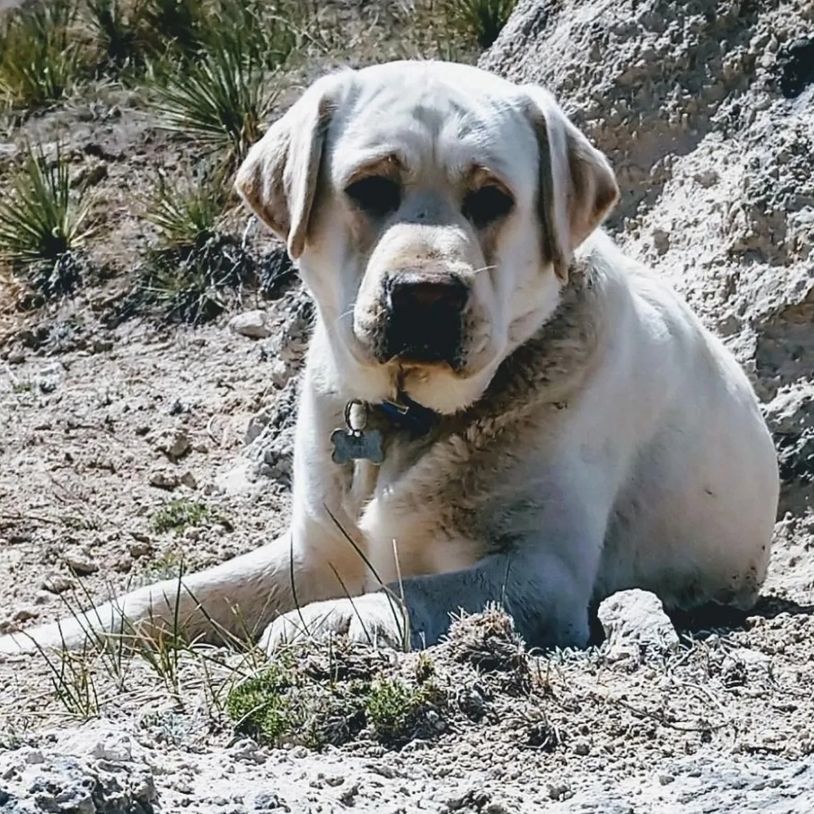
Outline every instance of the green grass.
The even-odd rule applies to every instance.
[[[226,710],[239,731],[249,731],[259,736],[268,743],[276,744],[282,740],[298,723],[285,692],[293,686],[296,679],[290,665],[286,663],[282,655],[276,662],[256,675],[235,686],[227,697]]]
[[[52,159],[47,158],[41,146],[29,145],[25,150],[21,167],[11,179],[8,189],[0,202],[0,255],[17,267],[38,290],[47,297],[70,293],[80,281],[83,264],[77,252],[85,243],[93,230],[89,222],[89,206],[81,189],[71,189],[68,165],[59,144]]]
[[[443,695],[434,682],[429,679],[414,688],[397,679],[383,678],[372,683],[368,689],[365,707],[367,719],[376,738],[383,743],[391,745],[401,745],[416,737],[425,730],[424,716],[427,710],[443,703]]]
[[[143,216],[157,228],[162,248],[180,249],[200,245],[216,233],[218,220],[222,213],[226,197],[224,185],[216,175],[205,173],[197,178],[189,177],[180,182],[172,182],[160,174]]]
[[[310,642],[281,651],[267,667],[233,686],[228,695],[225,707],[237,731],[252,735],[273,746],[289,743],[299,743],[315,749],[345,743],[367,728],[372,736],[386,745],[398,746],[416,737],[430,736],[433,730],[426,713],[444,708],[446,696],[431,678],[417,679],[415,685],[383,675],[385,661],[373,651],[339,641],[330,644]]]
[[[76,7],[73,0],[53,0],[47,3],[34,3],[7,14],[0,30],[0,109],[38,108],[61,99],[72,86],[81,70],[82,63],[78,44],[71,41],[69,30],[76,16]]]
[[[198,178],[189,178],[179,183],[160,178],[146,207],[144,217],[155,226],[158,232],[158,245],[149,252],[141,271],[141,280],[127,301],[124,314],[155,310],[175,321],[200,323],[214,318],[239,299],[245,286],[256,281],[255,261],[237,238],[219,230],[218,222],[225,204],[227,192],[221,173],[217,171],[206,171]]]
[[[165,43],[165,47],[173,49],[185,55],[192,55],[201,48],[205,40],[205,33],[207,29],[207,14],[211,13],[210,4],[196,0],[145,0],[142,12],[146,25],[151,31],[155,40]]]
[[[320,682],[300,672],[294,659],[284,653],[276,656],[274,662],[259,673],[235,685],[228,694],[225,707],[237,730],[251,735],[270,745],[278,746],[287,743],[301,744],[313,749],[320,749],[328,745],[338,746],[356,736],[365,725],[364,708],[368,685],[361,681],[339,682]]]
[[[99,70],[117,73],[129,69],[137,69],[143,66],[151,49],[149,35],[145,28],[144,5],[139,3],[129,4],[119,0],[86,0],[85,16],[99,54]]]
[[[218,519],[219,515],[203,503],[181,498],[172,500],[154,512],[151,518],[151,523],[153,530],[159,533],[163,533],[171,531],[178,532],[190,527],[199,526]]]

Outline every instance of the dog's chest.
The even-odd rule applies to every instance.
[[[446,572],[471,567],[478,558],[476,543],[467,535],[462,535],[446,521],[450,514],[445,510],[444,467],[438,467],[438,450],[419,448],[391,438],[387,445],[385,459],[380,466],[364,460],[354,462],[344,497],[344,509],[355,521],[366,549],[366,554],[376,573],[369,588],[377,588],[379,581],[388,584],[411,576]]]

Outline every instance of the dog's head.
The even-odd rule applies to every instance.
[[[556,308],[574,249],[599,225],[618,197],[615,179],[606,159],[576,129],[544,89],[518,86],[475,68],[444,63],[400,62],[330,75],[316,82],[252,149],[238,172],[236,187],[247,202],[286,243],[316,301],[338,372],[357,398],[377,402],[396,397],[399,391],[437,412],[452,413],[478,400],[503,358],[537,331]]]

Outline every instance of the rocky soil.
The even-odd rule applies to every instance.
[[[737,353],[757,387],[778,445],[784,484],[770,577],[758,608],[745,617],[666,620],[650,597],[618,596],[599,613],[609,639],[588,651],[529,654],[493,616],[473,620],[427,655],[444,700],[429,708],[407,744],[391,745],[366,726],[346,742],[317,751],[291,743],[273,748],[234,728],[223,701],[237,680],[261,668],[254,655],[213,648],[184,648],[169,666],[135,655],[89,652],[69,658],[24,657],[0,663],[0,812],[263,812],[269,811],[471,812],[809,812],[814,809],[814,682],[810,675],[814,652],[814,225],[814,7],[805,0],[754,2],[682,0],[521,0],[508,27],[480,63],[519,81],[546,83],[611,160],[619,175],[624,200],[609,227],[625,248],[669,279]],[[311,305],[293,278],[278,286],[271,300],[249,292],[236,311],[203,328],[160,326],[149,320],[108,318],[128,281],[111,271],[69,301],[36,317],[2,307],[3,359],[0,375],[0,632],[52,619],[92,596],[219,561],[255,546],[284,527],[290,488],[291,424]],[[99,181],[110,234],[93,251],[114,267],[150,237],[128,213],[130,168],[178,156],[125,95],[102,89],[103,103],[70,105],[24,125],[46,133],[70,132],[78,171],[105,166]],[[384,677],[418,675],[419,656],[388,653],[369,670]],[[257,235],[257,250],[275,257],[275,246]]]

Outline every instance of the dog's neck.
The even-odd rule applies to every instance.
[[[598,273],[591,257],[575,260],[571,267],[568,282],[562,289],[560,301],[553,315],[541,325],[532,337],[518,347],[504,359],[482,397],[462,414],[474,419],[505,412],[509,405],[516,409],[518,403],[563,402],[582,380],[598,347],[600,336],[604,328],[599,292],[606,282]]]
[[[454,415],[440,415],[402,395],[398,400],[368,405],[368,429],[381,435],[384,456],[398,447],[411,446],[414,454],[449,435],[461,433],[474,423],[488,423],[498,429],[510,415],[515,420],[526,411],[536,409],[544,402],[566,407],[570,396],[579,385],[591,365],[590,360],[596,351],[603,326],[596,293],[602,282],[589,259],[573,263],[568,284],[563,287],[560,303],[554,313],[533,336],[504,359],[482,397],[478,401]]]

